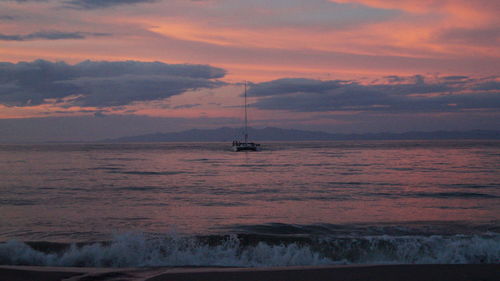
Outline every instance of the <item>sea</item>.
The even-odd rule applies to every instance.
[[[11,265],[106,267],[198,266],[244,267],[349,264],[451,264],[500,263],[500,141],[474,140],[407,141],[264,142],[260,152],[231,152],[230,143],[96,143],[0,144],[0,264]]]

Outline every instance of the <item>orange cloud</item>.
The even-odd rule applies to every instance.
[[[149,30],[158,34],[172,38],[227,47],[271,49],[300,50],[310,50],[326,52],[338,52],[359,55],[374,55],[397,56],[416,58],[441,58],[445,56],[462,56],[466,55],[499,56],[498,47],[479,45],[473,40],[467,40],[449,43],[445,40],[440,40],[441,35],[454,28],[467,28],[448,19],[436,19],[428,20],[429,15],[423,18],[417,17],[411,19],[399,18],[389,21],[362,26],[359,26],[355,29],[320,29],[292,27],[285,28],[281,27],[251,28],[239,27],[214,27],[201,22],[176,20],[171,22],[164,21],[156,25],[152,22],[145,24],[151,26]]]
[[[361,55],[403,55],[413,57],[431,56],[430,52],[415,53],[416,43],[422,38],[422,34],[428,35],[429,31],[421,30],[410,32],[405,30],[400,33],[406,36],[407,41],[402,37],[387,31],[387,25],[383,24],[361,27],[356,30],[313,30],[301,28],[276,28],[270,27],[263,29],[227,28],[214,28],[200,23],[188,22],[184,23],[176,22],[174,23],[163,23],[150,28],[150,31],[169,37],[178,39],[224,46],[231,46],[241,48],[249,48],[299,50],[309,50],[329,52],[338,52]],[[393,43],[395,48],[384,51],[382,46]],[[397,42],[387,40],[397,38]],[[399,51],[394,50],[399,47]]]
[[[389,50],[396,48],[414,55],[423,54],[434,56],[469,57],[477,56],[494,57],[500,56],[500,52],[497,47],[500,40],[500,21],[498,17],[500,10],[500,5],[498,1],[484,0],[476,1],[454,0],[424,0],[420,1],[404,0],[332,0],[332,2],[349,3],[357,3],[377,8],[404,10],[406,14],[394,20],[372,25],[366,28],[377,38],[383,39]],[[488,38],[491,44],[483,44],[479,41],[488,41],[482,38]],[[378,40],[373,40],[371,44],[376,45]],[[399,54],[406,55],[404,52]]]

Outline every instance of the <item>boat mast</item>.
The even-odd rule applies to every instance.
[[[244,87],[245,91],[244,92],[245,110],[245,143],[248,143],[248,137],[247,120],[247,82],[245,79]]]

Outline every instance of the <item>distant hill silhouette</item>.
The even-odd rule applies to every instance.
[[[249,128],[250,141],[310,141],[333,140],[427,140],[450,139],[500,139],[500,131],[481,130],[459,131],[443,131],[421,132],[391,133],[342,134],[334,134],[318,131],[308,131],[289,129],[284,129],[271,127],[267,127],[262,129]],[[237,128],[222,127],[217,129],[195,129],[171,133],[159,133],[117,138],[104,140],[106,142],[213,142],[224,141],[229,142],[233,140],[242,140],[243,133],[243,129]]]

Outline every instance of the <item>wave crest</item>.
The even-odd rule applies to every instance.
[[[38,250],[26,243],[13,240],[0,244],[0,264],[17,265],[96,267],[135,267],[158,266],[227,266],[250,267],[275,266],[295,266],[356,263],[360,264],[387,263],[409,264],[414,263],[443,263],[454,264],[477,263],[494,263],[500,261],[500,236],[496,234],[487,236],[472,235],[438,236],[382,236],[347,238],[326,237],[313,239],[281,240],[275,236],[270,240],[263,236],[249,244],[247,239],[234,235],[211,237],[182,237],[173,235],[149,237],[140,233],[128,233],[115,236],[111,242],[95,243],[83,245],[71,244],[63,248]]]
[[[251,247],[243,247],[236,235],[229,236],[216,245],[205,243],[195,238],[185,238],[173,236],[169,236],[162,238],[146,238],[145,234],[128,233],[118,235],[109,243],[95,243],[79,247],[75,244],[71,244],[69,248],[60,253],[46,253],[35,250],[25,243],[12,240],[0,245],[0,263],[13,265],[65,266],[88,267],[132,267],[155,266],[279,266],[327,264],[333,263],[329,259],[321,257],[318,253],[313,252],[308,246],[300,246],[294,243],[287,245],[271,245],[261,242]]]

